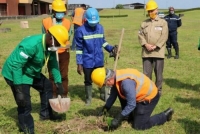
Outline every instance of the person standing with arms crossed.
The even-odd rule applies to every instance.
[[[182,24],[181,18],[176,15],[175,16],[175,11],[173,7],[170,7],[169,10],[169,15],[168,15],[163,18],[167,21],[168,25],[169,31],[168,39],[166,43],[167,44],[166,49],[167,47],[168,54],[167,58],[171,58],[172,55],[171,50],[172,44],[173,46],[173,47],[175,50],[176,55],[175,55],[174,59],[179,59],[179,46],[177,40],[177,33],[178,35],[177,31],[178,27],[180,27]]]
[[[69,33],[71,25],[71,23],[68,19],[64,18],[64,17],[66,13],[66,8],[64,2],[60,0],[54,0],[52,3],[52,11],[53,15],[54,16],[43,19],[42,24],[42,31],[43,33],[47,33],[49,28],[54,25],[63,25]],[[70,43],[69,40],[66,43],[66,48],[60,48],[58,51],[58,57],[59,67],[62,78],[62,82],[64,89],[64,93],[63,91],[62,97],[67,97],[68,93],[68,68],[70,59],[69,46]],[[56,98],[57,98],[57,89],[51,72],[49,72],[49,78],[51,81],[53,85],[53,97]]]
[[[147,10],[150,17],[150,18],[146,20],[141,23],[141,27],[139,31],[138,36],[139,41],[142,48],[142,55],[143,69],[143,73],[149,77],[151,80],[152,78],[152,74],[153,68],[155,73],[156,79],[155,83],[157,87],[160,94],[161,95],[162,88],[163,74],[164,65],[165,51],[165,44],[167,40],[168,36],[168,29],[167,22],[163,19],[159,18],[157,14],[158,12],[158,6],[156,2],[151,0],[146,4],[146,10]]]
[[[74,23],[74,34],[75,36],[75,33],[78,27],[82,26],[83,25],[85,21],[84,18],[84,14],[86,9],[86,5],[85,4],[81,4],[81,6],[76,8],[72,14],[71,18],[72,20],[73,25]],[[71,49],[73,51],[75,51],[76,47],[75,38],[74,36],[73,38]]]

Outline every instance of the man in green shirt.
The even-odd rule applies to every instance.
[[[10,55],[5,62],[2,70],[2,74],[6,81],[9,86],[10,86],[17,104],[18,118],[20,130],[21,130],[25,133],[34,134],[34,121],[31,115],[31,105],[30,88],[32,87],[37,90],[40,94],[41,101],[40,120],[44,120],[48,119],[53,120],[59,119],[54,116],[51,108],[49,103],[49,99],[53,98],[52,91],[53,91],[51,82],[41,73],[43,66],[47,66],[47,61],[49,68],[53,75],[55,80],[55,83],[58,89],[58,94],[62,95],[63,90],[64,90],[62,85],[61,80],[60,72],[58,68],[58,64],[56,58],[56,52],[58,48],[66,46],[66,42],[68,39],[68,33],[65,27],[60,25],[56,25],[49,28],[49,33],[30,36],[23,39]]]

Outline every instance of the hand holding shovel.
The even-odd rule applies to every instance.
[[[61,95],[62,95],[64,90],[63,89],[62,83],[57,83],[56,86],[58,90],[58,98],[49,99],[49,102],[51,107],[54,111],[59,113],[63,113],[67,111],[68,111],[68,110],[70,106],[70,98],[62,98]]]

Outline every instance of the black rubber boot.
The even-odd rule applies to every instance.
[[[85,104],[86,103],[85,105],[88,106],[91,104],[92,96],[92,86],[85,86],[86,100]]]
[[[176,48],[175,51],[176,55],[175,55],[174,59],[179,59],[179,48]]]
[[[171,58],[172,54],[171,53],[171,48],[167,48],[168,54],[167,58],[169,58],[167,59]]]

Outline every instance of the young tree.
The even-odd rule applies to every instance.
[[[122,4],[118,4],[116,7],[116,9],[123,9],[124,8]]]

